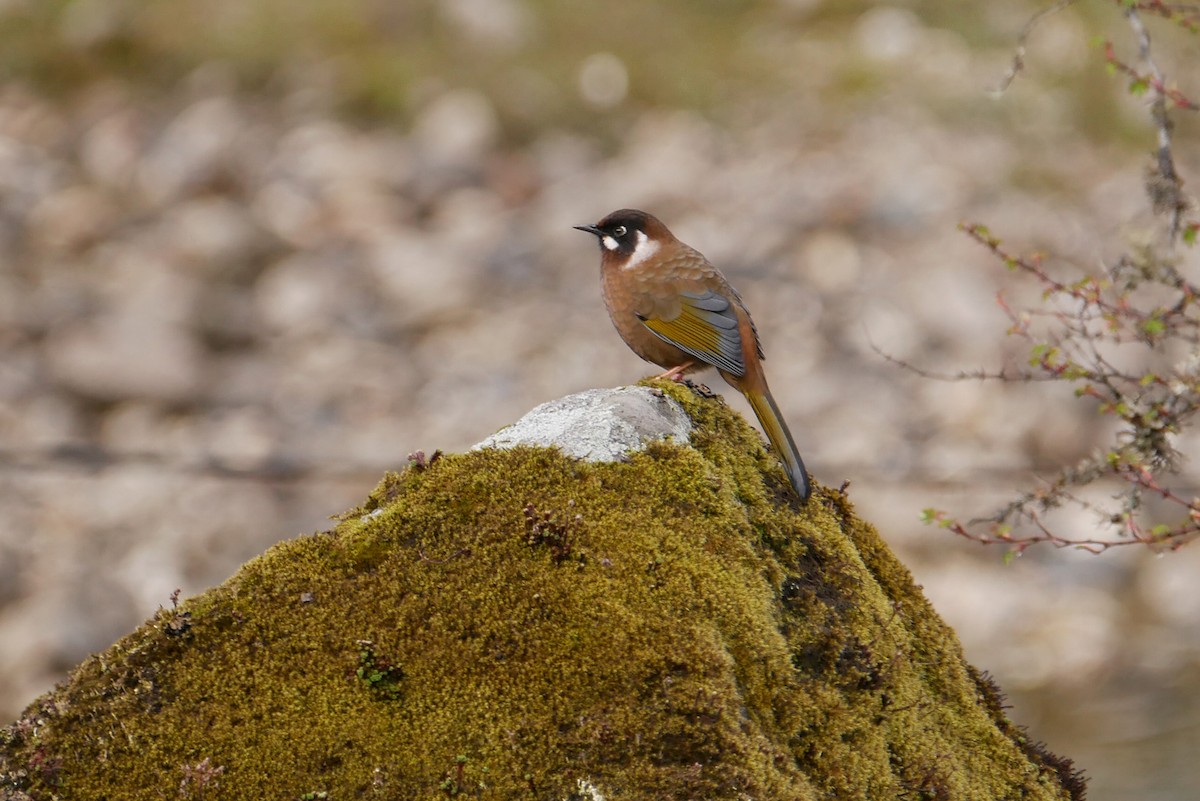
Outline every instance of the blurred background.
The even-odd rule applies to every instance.
[[[1041,250],[1096,270],[1147,236],[1153,225],[1142,184],[1155,139],[1146,104],[1106,71],[1099,36],[1134,63],[1137,48],[1115,2],[1084,1],[1044,20],[1029,38],[1026,72],[1000,94],[1019,34],[1039,3],[674,0],[601,4],[571,0],[0,0],[0,721],[10,719],[82,659],[140,624],[179,587],[186,597],[220,582],[274,542],[325,528],[415,450],[462,451],[539,403],[587,388],[628,384],[654,371],[619,342],[599,297],[596,242],[571,228],[624,205],[649,209],[726,271],[754,314],[767,353],[767,374],[811,471],[825,485],[841,484],[913,571],[977,664],[1008,692],[1015,720],[1089,772],[1092,800],[1194,798],[1200,779],[1200,545],[1163,557],[1131,546],[1093,555],[1041,547],[1015,559],[918,523],[925,506],[982,516],[1103,440],[1109,424],[1065,386],[933,382],[886,362],[871,345],[927,370],[994,369],[1025,356],[994,298],[1037,295],[955,227],[962,220],[984,222],[1015,251]],[[1159,65],[1195,98],[1197,39],[1151,22]],[[1174,135],[1181,174],[1200,176],[1196,120],[1180,118]],[[1080,513],[1063,534],[1088,535],[1097,521]],[[714,374],[709,383],[748,412]],[[1195,280],[1194,253],[1180,267]]]

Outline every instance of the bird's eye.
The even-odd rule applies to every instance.
[[[612,232],[614,236],[618,238],[622,237],[626,235],[627,231],[626,226],[620,225],[614,228]]]

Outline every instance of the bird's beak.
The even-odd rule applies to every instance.
[[[598,237],[604,236],[604,232],[600,228],[595,225],[580,225],[578,226],[573,226],[575,229],[590,233]]]

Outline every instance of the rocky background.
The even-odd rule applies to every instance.
[[[462,451],[539,403],[587,388],[631,383],[652,371],[616,338],[599,297],[595,241],[571,229],[624,205],[649,209],[726,271],[752,311],[763,339],[771,384],[814,476],[848,491],[915,573],[969,652],[1010,693],[1015,718],[1093,775],[1091,799],[1175,799],[1200,783],[1193,743],[1200,732],[1200,546],[1162,557],[1132,546],[1100,555],[1037,548],[1014,560],[917,522],[925,506],[982,515],[1103,440],[1110,424],[1065,387],[932,381],[894,366],[876,351],[943,373],[1023,361],[994,295],[1036,299],[1036,293],[955,228],[963,220],[983,222],[1015,249],[1062,254],[1065,264],[1097,268],[1150,235],[1154,225],[1141,183],[1155,135],[1144,103],[1107,74],[1095,37],[1111,37],[1130,61],[1137,51],[1115,4],[1094,0],[1045,19],[1029,39],[1026,71],[1005,93],[995,93],[1035,4],[839,3],[800,0],[599,5],[507,0],[151,3],[41,0],[0,4],[0,532],[0,719],[10,718],[87,654],[108,645],[182,590],[185,596],[217,583],[273,542],[321,529],[415,450]],[[1194,95],[1195,37],[1152,27],[1161,65]],[[1200,174],[1196,121],[1180,119],[1175,152],[1185,178]],[[714,374],[708,382],[746,414],[749,410]],[[1092,532],[1096,520],[1079,513],[1066,533]]]

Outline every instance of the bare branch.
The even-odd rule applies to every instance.
[[[1026,51],[1026,44],[1035,29],[1045,18],[1062,11],[1074,4],[1077,0],[1060,0],[1053,5],[1043,9],[1030,18],[1023,27],[1018,37],[1010,69],[1003,77],[1000,82],[991,92],[1002,95],[1025,68],[1024,58]]]
[[[947,382],[953,382],[970,380],[1013,381],[1042,381],[1053,380],[1053,377],[1025,372],[1012,373],[1003,371],[989,372],[983,370],[963,371],[954,374],[937,372],[919,367],[888,353],[880,348],[873,340],[868,333],[868,344],[873,352],[889,363],[901,368],[923,378]]]
[[[1151,116],[1156,126],[1158,142],[1157,157],[1157,170],[1151,174],[1148,186],[1155,211],[1170,213],[1170,222],[1168,240],[1168,251],[1173,251],[1182,229],[1183,215],[1191,206],[1183,192],[1181,180],[1176,170],[1172,146],[1171,122],[1167,112],[1167,102],[1168,94],[1163,75],[1152,55],[1149,33],[1143,24],[1136,5],[1126,8],[1124,13],[1137,39],[1140,60],[1147,68],[1151,77],[1149,84],[1154,93],[1151,108]],[[1175,99],[1176,108],[1194,108],[1190,102],[1181,103]]]

